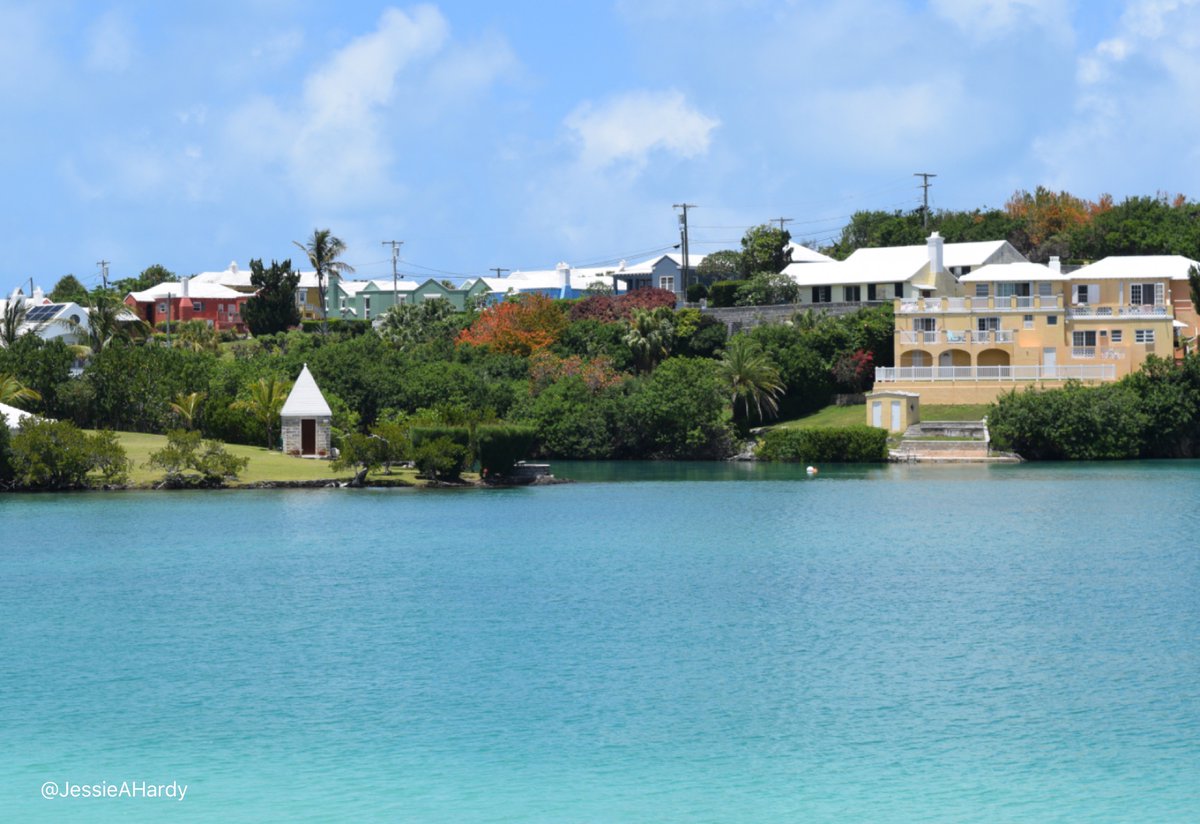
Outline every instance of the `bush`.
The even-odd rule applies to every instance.
[[[530,426],[512,425],[483,425],[476,429],[476,449],[481,470],[487,476],[503,476],[509,474],[517,462],[523,460],[529,453],[536,436],[534,428]]]
[[[738,291],[745,282],[738,280],[727,280],[713,283],[709,289],[709,307],[733,307],[737,298]]]
[[[4,418],[0,415],[0,489],[6,488],[12,484],[14,477],[14,471],[12,463],[11,446],[11,433]]]
[[[735,305],[742,306],[777,305],[798,302],[800,294],[799,285],[789,277],[780,273],[760,272],[743,282],[736,293]]]
[[[419,476],[431,480],[454,480],[459,478],[466,464],[470,452],[467,447],[443,435],[435,438],[422,440],[419,446],[415,446],[413,452],[414,462],[419,472]]]
[[[1063,389],[1014,391],[1000,397],[989,416],[989,429],[994,443],[1000,448],[1014,451],[1029,460],[1100,460],[1138,457],[1142,447],[1148,422],[1138,394],[1123,383],[1089,387],[1069,381]]]
[[[709,292],[708,287],[701,283],[693,283],[688,285],[686,292],[686,300],[691,303],[696,303],[703,299],[708,297]]]
[[[128,469],[128,461],[114,434],[110,432],[89,435],[70,422],[42,420],[26,418],[11,440],[12,469],[15,482],[21,486],[44,489],[68,489],[88,486],[90,472],[99,471],[101,479],[107,483],[123,483]]]
[[[350,336],[359,336],[372,329],[372,321],[355,319],[334,318],[330,317],[328,321],[328,330],[331,335]],[[319,318],[314,320],[302,320],[300,326],[302,331],[311,334],[320,334],[322,327],[322,322]]]
[[[456,426],[425,425],[412,427],[408,432],[414,449],[424,444],[441,438],[445,438],[469,450],[472,445],[471,430],[466,426]]]
[[[146,466],[165,470],[164,483],[170,487],[215,487],[224,485],[228,480],[233,480],[248,465],[248,458],[239,457],[229,454],[219,442],[203,439],[198,431],[174,430],[168,433],[168,446],[151,454]]]
[[[850,462],[859,463],[887,461],[887,434],[885,430],[862,425],[843,427],[792,429],[772,429],[765,434],[757,450],[759,460],[793,462]]]

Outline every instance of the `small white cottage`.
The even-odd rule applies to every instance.
[[[326,458],[330,456],[331,409],[324,398],[308,368],[305,364],[281,410],[281,425],[283,448],[285,454],[307,457]]]

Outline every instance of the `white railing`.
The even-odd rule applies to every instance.
[[[945,330],[946,342],[953,344],[960,344],[967,343],[969,339],[970,333],[965,330]]]
[[[919,311],[919,302],[916,300],[901,300],[899,306],[899,311],[902,313],[914,313]]]
[[[965,297],[948,297],[946,300],[946,307],[947,311],[966,311],[967,306]]]
[[[953,330],[924,331],[916,330],[897,330],[898,342],[902,344],[970,344],[979,345],[999,343],[1012,343],[1014,339],[1014,330],[989,330],[985,331]]]
[[[994,343],[1011,343],[1013,340],[1013,330],[991,330],[981,331],[977,330],[970,332],[970,342],[975,345]]]
[[[1015,296],[1015,308],[1021,309],[1028,308],[1033,308],[1035,305],[1035,297],[1031,296]]]
[[[1084,305],[1067,308],[1068,317],[1110,317],[1114,314],[1112,306],[1088,306]]]
[[[1119,314],[1123,316],[1145,316],[1164,317],[1168,314],[1166,305],[1132,305],[1119,307]]]
[[[946,366],[906,367],[876,367],[875,382],[942,381],[1003,381],[1068,380],[1102,381],[1115,380],[1116,367],[1110,364],[1100,365],[1059,365],[1055,366],[1025,365],[961,367]]]
[[[1125,352],[1121,350],[1106,348],[1101,351],[1101,358],[1108,360],[1123,360],[1125,357]]]
[[[1096,349],[1093,347],[1074,347],[1072,350],[1072,358],[1077,359],[1094,359],[1096,356]]]
[[[934,331],[906,330],[902,330],[898,333],[900,343],[917,344],[934,344],[938,342],[939,332]]]

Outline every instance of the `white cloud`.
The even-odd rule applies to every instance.
[[[978,39],[983,39],[996,35],[1018,32],[1027,24],[1069,31],[1070,7],[1067,0],[931,0],[931,7],[938,13]]]
[[[254,45],[250,52],[250,56],[256,60],[261,60],[274,65],[282,65],[291,60],[300,50],[304,43],[304,33],[298,30],[289,30],[278,33],[263,40]]]
[[[690,106],[682,93],[675,91],[662,92],[636,91],[615,97],[598,106],[585,102],[568,115],[564,122],[580,143],[580,160],[589,167],[600,168],[616,163],[628,163],[638,170],[646,164],[651,153],[658,151],[690,159],[708,151],[712,131],[720,125],[720,121],[703,114]]]
[[[133,55],[133,34],[129,23],[118,13],[111,11],[101,16],[92,26],[88,36],[89,42],[87,64],[89,68],[100,71],[123,72],[131,66]]]

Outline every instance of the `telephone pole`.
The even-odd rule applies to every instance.
[[[928,218],[929,214],[928,203],[928,193],[930,185],[929,179],[938,176],[933,173],[921,172],[923,173],[914,173],[914,176],[919,176],[923,178],[923,183],[920,185],[923,190],[923,228],[928,228]]]
[[[390,240],[381,242],[381,245],[390,245],[392,254],[391,258],[393,271],[393,309],[398,305],[398,272],[397,267],[399,255],[399,248],[403,245],[403,241]]]
[[[680,282],[678,293],[686,301],[686,294],[689,263],[688,224],[688,208],[697,208],[696,204],[683,203],[673,204],[673,208],[681,209],[679,220],[681,231],[681,240],[682,262]]]
[[[770,223],[779,223],[779,227],[782,233],[785,229],[785,224],[789,222],[793,222],[793,219],[789,218],[781,217],[779,218],[771,219]]]
[[[497,278],[502,278],[502,273],[511,271],[510,269],[498,267],[490,267],[489,270],[495,272]]]
[[[107,283],[108,267],[110,261],[102,260],[96,263],[101,269],[101,274],[103,287],[106,291],[108,287]]]

